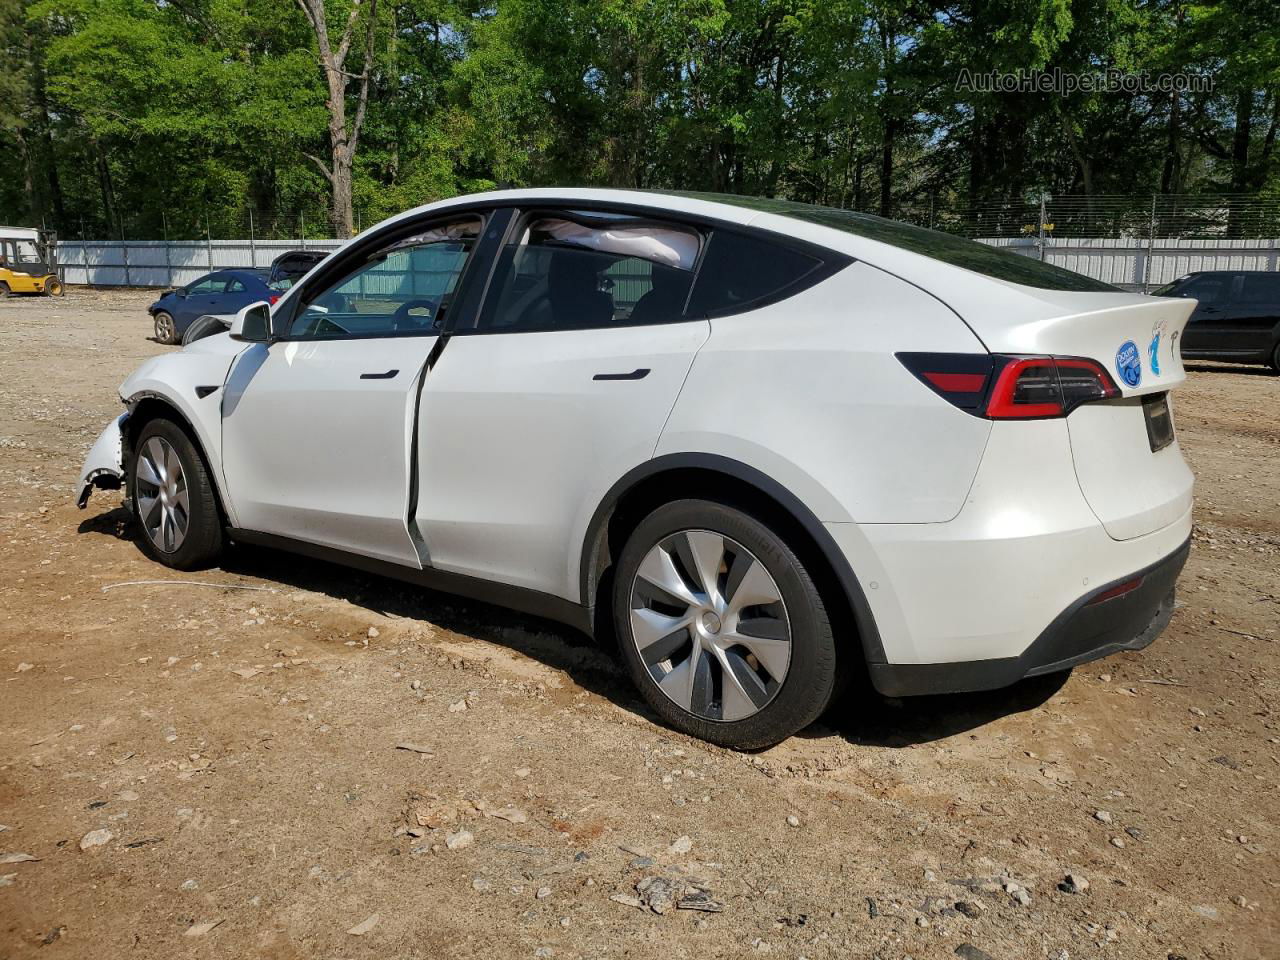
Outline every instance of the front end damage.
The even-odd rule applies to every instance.
[[[77,506],[84,509],[94,488],[113,490],[121,489],[124,484],[125,474],[123,459],[123,447],[124,427],[129,415],[125,413],[110,423],[102,432],[90,450],[81,470]]]

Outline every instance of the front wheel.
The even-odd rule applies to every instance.
[[[59,297],[63,296],[65,291],[62,282],[56,278],[51,278],[44,284],[44,292],[47,296],[54,297]]]
[[[10,294],[10,287],[6,282],[0,281],[0,300],[7,298]]]
[[[173,317],[165,311],[158,311],[154,317],[154,328],[155,338],[159,343],[172,345],[178,342],[175,323]]]
[[[178,424],[166,419],[154,419],[142,427],[133,450],[129,473],[131,502],[140,530],[139,543],[144,552],[153,559],[174,569],[189,570],[207,567],[215,561],[222,548],[222,526],[214,491],[202,457],[186,433]]]
[[[789,545],[763,522],[734,508],[704,500],[683,500],[660,507],[639,523],[620,555],[614,588],[613,609],[620,650],[630,675],[651,707],[670,725],[686,733],[720,745],[740,749],[756,749],[774,745],[816,720],[828,706],[838,683],[835,643],[827,611],[811,576]]]

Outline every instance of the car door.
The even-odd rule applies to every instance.
[[[447,223],[397,225],[393,234],[370,237],[299,290],[273,322],[285,328],[276,343],[253,345],[239,356],[227,380],[223,402],[223,465],[226,486],[240,527],[410,566],[421,567],[421,556],[408,524],[414,421],[419,386],[439,333],[438,325],[470,263],[481,225],[479,217],[454,215]]]
[[[1268,360],[1276,340],[1275,332],[1280,320],[1280,274],[1256,272],[1244,274],[1239,298],[1229,309],[1229,321],[1231,345],[1253,359]]]
[[[1181,353],[1189,357],[1207,357],[1231,352],[1230,319],[1229,305],[1238,295],[1241,277],[1237,274],[1214,272],[1193,277],[1177,291],[1176,296],[1194,298],[1199,301],[1182,334]]]
[[[220,273],[214,273],[201,278],[185,288],[185,296],[178,297],[174,319],[180,331],[201,315],[217,312],[214,308],[217,301],[223,294],[226,284],[226,277]]]
[[[424,385],[420,406],[419,484],[415,521],[433,567],[579,600],[578,560],[588,520],[610,487],[630,469],[650,458],[696,353],[710,332],[707,319],[684,314],[684,307],[702,237],[696,228],[648,220],[636,226],[615,214],[536,209],[514,219],[476,325],[456,327]]]

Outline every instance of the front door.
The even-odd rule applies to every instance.
[[[610,487],[631,468],[650,459],[696,353],[709,334],[708,320],[685,316],[684,307],[701,238],[696,231],[675,225],[666,228],[649,220],[631,229],[623,219],[554,212],[525,214],[502,253],[478,324],[455,331],[424,385],[421,402],[420,489],[415,517],[432,567],[542,591],[574,601],[579,600],[578,557],[588,521]]]
[[[416,401],[429,354],[438,339],[438,325],[473,249],[480,222],[473,218],[399,239],[369,253],[330,283],[318,277],[316,290],[301,288],[285,338],[269,345],[256,344],[240,355],[228,378],[223,401],[223,463],[228,491],[241,527],[416,567],[422,562],[407,521]]]

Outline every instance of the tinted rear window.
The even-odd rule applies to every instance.
[[[688,309],[691,315],[713,316],[737,312],[781,298],[805,278],[823,265],[823,261],[782,244],[721,229],[714,232],[699,268]]]
[[[1280,274],[1245,274],[1241,299],[1245,303],[1280,303]]]
[[[894,246],[1001,280],[1044,289],[1071,291],[1116,291],[1113,286],[1068,270],[982,243],[868,214],[783,200],[708,193],[684,193],[684,195],[798,219]]]

